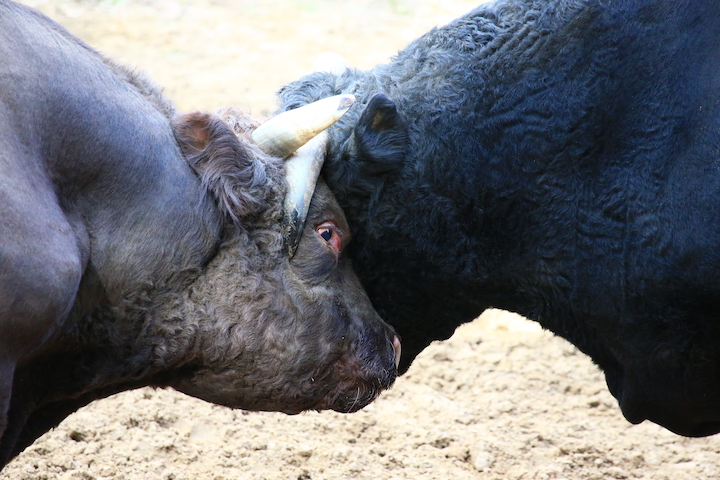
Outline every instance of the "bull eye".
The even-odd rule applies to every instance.
[[[329,221],[323,223],[316,228],[316,231],[321,238],[337,253],[341,252],[342,240],[337,227],[334,223]]]

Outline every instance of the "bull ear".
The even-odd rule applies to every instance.
[[[179,116],[174,121],[175,136],[188,163],[198,176],[207,190],[213,194],[220,208],[230,217],[238,223],[243,216],[255,214],[267,207],[262,188],[267,181],[265,168],[262,162],[253,160],[263,154],[256,147],[248,142],[242,142],[226,123],[216,116],[199,112]]]
[[[371,99],[363,111],[356,125],[354,134],[357,159],[362,165],[363,173],[370,175],[384,174],[400,168],[407,152],[408,142],[407,127],[397,110],[395,103],[383,94],[376,94]]]
[[[343,208],[352,210],[356,207],[362,210],[369,209],[382,192],[386,179],[395,172],[400,170],[404,162],[408,149],[408,138],[406,125],[399,114],[394,103],[384,95],[378,93],[369,101],[356,124],[352,135],[340,146],[340,152],[329,152],[328,159],[325,164],[324,173],[326,180],[340,198],[344,197]]]

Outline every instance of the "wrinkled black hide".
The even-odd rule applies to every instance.
[[[359,101],[333,132],[324,174],[348,217],[355,236],[350,255],[375,307],[403,338],[402,371],[432,340],[447,338],[459,324],[472,320],[489,306],[520,313],[574,343],[604,370],[610,388],[631,423],[649,419],[683,435],[698,436],[720,432],[720,95],[720,3],[710,0],[683,2],[663,0],[501,0],[479,8],[415,40],[388,63],[367,71],[349,70],[338,76],[319,72],[287,85],[278,93],[284,110],[333,94],[354,93]]]

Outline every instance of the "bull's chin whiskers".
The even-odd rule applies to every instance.
[[[360,391],[361,389],[358,385],[355,399],[349,409],[350,412],[353,412],[355,407],[358,403],[360,398]]]

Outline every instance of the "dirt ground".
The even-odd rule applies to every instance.
[[[0,474],[0,480],[95,480],[368,479],[456,479],[616,479],[691,480],[720,478],[720,436],[701,439],[680,438],[651,423],[632,426],[624,420],[601,375],[589,360],[566,342],[543,331],[535,324],[504,312],[490,311],[471,324],[461,327],[450,340],[431,345],[392,389],[369,407],[357,414],[309,413],[296,416],[235,411],[202,402],[172,391],[143,389],[114,396],[84,408],[33,444]],[[479,1],[431,0],[262,0],[91,1],[27,0],[103,52],[148,72],[182,110],[209,109],[236,103],[257,116],[273,110],[275,89],[309,71],[317,54],[328,49],[343,54],[350,64],[364,69],[385,61],[408,41],[472,8]]]

